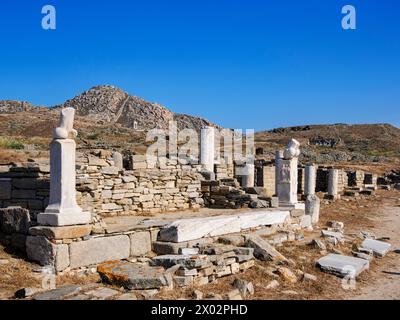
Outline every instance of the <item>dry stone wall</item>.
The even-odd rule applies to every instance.
[[[111,151],[97,150],[89,152],[78,152],[76,162],[76,178],[77,201],[83,209],[102,216],[143,213],[152,213],[190,209],[199,209],[204,203],[201,193],[201,181],[203,177],[200,172],[200,165],[187,165],[163,163],[148,163],[144,157],[138,157],[137,161],[133,163],[132,170],[121,169],[121,162]],[[21,206],[28,209],[33,213],[42,213],[48,203],[50,169],[48,163],[27,162],[29,163],[0,166],[0,207],[15,206]]]

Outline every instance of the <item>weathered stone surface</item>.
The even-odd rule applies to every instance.
[[[92,229],[92,225],[76,225],[74,226],[53,227],[47,226],[39,226],[33,227],[29,229],[29,234],[36,236],[44,236],[50,239],[68,239],[81,238],[90,234]]]
[[[7,200],[11,199],[11,194],[12,188],[11,179],[9,178],[0,178],[0,200]]]
[[[58,271],[62,271],[66,269],[70,265],[69,254],[69,246],[66,244],[58,244],[60,245],[56,245],[56,250],[55,265],[55,269]]]
[[[300,227],[303,228],[310,228],[312,225],[312,219],[310,215],[305,215],[300,218]]]
[[[252,283],[248,281],[240,279],[238,279],[238,278],[234,280],[233,285],[233,286],[239,290],[241,295],[244,297],[248,295],[253,295],[254,293],[254,287]]]
[[[224,295],[224,299],[229,300],[242,300],[242,297],[239,290],[237,289],[233,290],[231,290],[231,291]]]
[[[235,216],[219,216],[219,217],[188,219],[182,219],[174,222],[160,230],[159,238],[163,241],[182,242],[201,238],[209,236],[214,236],[231,233],[240,232],[240,228],[239,219]]]
[[[179,254],[186,255],[197,255],[199,252],[199,248],[180,248],[179,250]]]
[[[232,233],[237,233],[244,229],[260,226],[284,223],[290,216],[289,211],[263,211],[261,212],[250,212],[237,215],[221,216],[178,220],[161,229],[159,236],[160,240],[174,242],[182,242],[206,237],[210,237]]]
[[[113,236],[101,238],[94,238],[87,241],[74,242],[70,244],[70,268],[76,268],[96,264],[107,261],[125,259],[130,256],[130,240],[128,236],[124,235],[117,236]]]
[[[296,283],[297,281],[297,276],[289,269],[285,267],[280,267],[278,268],[277,269],[277,274],[278,274],[286,281],[290,283]]]
[[[125,300],[123,301],[132,300],[137,300],[137,296],[133,293],[127,293],[123,294],[116,298],[116,300]]]
[[[366,260],[358,258],[336,254],[330,254],[322,258],[317,261],[317,265],[325,272],[332,273],[338,276],[343,277],[347,276],[354,277],[358,276],[361,272],[369,268],[369,262]]]
[[[145,255],[152,250],[151,239],[151,237],[150,232],[146,231],[142,231],[144,232],[136,232],[132,234],[130,234],[130,252],[131,256],[143,256]]]
[[[366,239],[362,242],[361,247],[367,249],[372,250],[374,256],[381,258],[385,256],[389,251],[391,247],[391,244],[384,242],[376,240],[370,239]]]
[[[119,168],[112,166],[108,167],[103,167],[101,170],[102,173],[106,175],[118,175],[119,171]]]
[[[283,255],[279,253],[276,249],[269,244],[268,241],[257,236],[250,236],[245,244],[249,247],[254,248],[254,256],[259,259],[265,261],[285,261],[286,259]]]
[[[256,227],[277,224],[281,224],[285,222],[290,216],[290,211],[263,211],[261,212],[253,212],[241,214],[238,216],[240,221],[240,227],[242,230]]]
[[[311,216],[311,222],[314,224],[318,222],[319,221],[320,205],[320,201],[319,197],[314,194],[309,194],[311,195],[307,195],[305,203],[305,214]]]
[[[129,290],[133,290],[137,289],[141,290],[146,289],[155,289],[171,285],[172,281],[172,277],[170,273],[166,273],[162,267],[151,267],[144,265],[119,261],[119,262],[112,261],[99,265],[97,269],[103,280],[111,284],[120,285]]]
[[[0,231],[6,233],[16,233],[27,234],[29,229],[32,224],[28,210],[20,207],[9,207],[0,209]]]
[[[153,251],[158,254],[160,255],[171,254],[179,254],[179,249],[182,248],[186,248],[188,244],[187,242],[176,243],[174,242],[168,242],[156,241],[152,243]]]
[[[114,290],[109,288],[103,287],[104,288],[99,288],[89,291],[84,294],[91,296],[92,296],[98,299],[103,300],[109,299],[119,294],[119,291]]]
[[[228,235],[220,237],[219,237],[218,241],[225,244],[228,244],[236,246],[240,246],[244,244],[244,236],[240,235]]]
[[[151,262],[152,265],[161,266],[168,268],[174,265],[178,264],[184,267],[189,269],[196,268],[200,268],[206,266],[209,262],[209,257],[206,255],[184,256],[186,255],[164,255],[162,256],[158,256],[153,258]]]
[[[343,238],[343,234],[339,232],[335,232],[326,230],[322,230],[321,233],[322,236],[325,237],[329,238],[330,237],[335,238],[339,241]]]
[[[43,236],[28,236],[26,242],[26,250],[28,259],[38,262],[40,265],[45,266],[50,265],[54,265],[55,261],[56,253],[56,245],[53,244]]]
[[[310,245],[314,247],[315,248],[321,249],[322,250],[326,250],[326,246],[324,242],[322,240],[318,239],[313,239],[310,243]]]
[[[81,287],[77,285],[65,285],[67,286],[63,286],[56,289],[41,293],[38,294],[33,296],[33,300],[62,300],[68,297],[78,293],[81,289]]]

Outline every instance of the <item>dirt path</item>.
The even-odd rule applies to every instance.
[[[373,230],[377,236],[390,237],[389,241],[392,245],[394,252],[389,253],[388,256],[381,260],[371,271],[374,279],[372,285],[362,286],[359,292],[353,296],[349,297],[350,299],[365,300],[365,299],[370,300],[383,299],[387,300],[392,299],[400,299],[400,207],[387,206],[383,208],[382,213],[373,218],[374,224]]]

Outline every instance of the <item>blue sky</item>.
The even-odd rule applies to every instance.
[[[275,1],[263,0],[115,0],[111,1],[93,0],[82,1],[72,0],[1,0],[0,8],[0,99],[26,100],[39,105],[53,105],[64,101],[96,85],[105,84],[115,85],[134,95],[162,104],[176,112],[199,115],[226,127],[266,129],[282,126],[327,123],[365,123],[386,122],[400,126],[400,2],[395,0],[330,1],[312,0]],[[57,29],[49,31],[41,29],[41,7],[47,4],[55,5],[57,12]],[[357,11],[357,30],[343,30],[341,26],[341,7],[347,4],[353,4]]]

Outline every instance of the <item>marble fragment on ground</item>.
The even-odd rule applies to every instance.
[[[364,259],[347,256],[336,254],[330,254],[321,258],[317,262],[317,266],[319,266],[323,271],[334,274],[340,277],[347,277],[345,276],[355,277],[365,270],[369,269],[369,261]]]
[[[367,239],[362,242],[362,243],[361,247],[365,249],[372,250],[374,256],[381,258],[385,256],[389,251],[391,248],[391,244],[381,241],[371,239]]]

